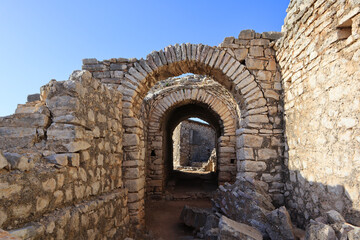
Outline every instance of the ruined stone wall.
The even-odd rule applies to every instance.
[[[86,71],[75,71],[68,81],[57,82],[52,81],[41,89],[41,100],[18,106],[16,114],[0,119],[0,127],[1,137],[0,148],[3,152],[0,157],[2,163],[0,171],[0,227],[18,236],[26,237],[67,239],[79,238],[88,239],[101,239],[124,238],[128,232],[129,215],[127,205],[127,190],[123,188],[122,173],[122,96],[119,92],[110,90],[92,78],[90,73]]]
[[[292,217],[301,224],[324,213],[330,209],[334,209],[345,215],[348,221],[359,224],[360,197],[359,199],[360,179],[360,125],[359,121],[360,111],[360,49],[360,28],[360,10],[359,1],[349,0],[330,1],[318,0],[301,1],[297,0],[292,0],[288,8],[288,13],[283,28],[284,37],[276,44],[276,53],[282,72],[284,92],[287,152],[285,161],[286,167],[290,170],[286,180],[286,190],[285,194],[287,207],[292,210]]]
[[[173,159],[174,163],[174,167],[179,166],[192,166],[192,163],[201,162],[206,162],[208,161],[212,151],[215,147],[215,142],[217,142],[215,131],[211,127],[211,126],[194,121],[188,120],[181,122],[175,129],[173,135],[174,146],[174,155]],[[175,151],[176,147],[179,151]]]

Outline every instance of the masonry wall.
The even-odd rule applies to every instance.
[[[291,210],[292,216],[299,224],[303,224],[329,210],[334,209],[345,215],[348,221],[360,225],[360,200],[359,196],[360,182],[360,127],[359,123],[360,109],[360,56],[359,1],[346,0],[336,1],[313,0],[307,1],[300,1],[292,0],[288,8],[288,13],[283,28],[284,37],[276,44],[277,56],[282,72],[284,92],[287,152],[285,164],[289,170],[286,180],[285,194],[287,207]]]
[[[190,166],[194,163],[199,162],[204,162],[204,163],[208,161],[212,151],[215,147],[216,138],[215,131],[208,125],[189,120],[187,120],[180,123],[175,129],[173,134],[174,148],[174,155],[173,159],[175,168],[177,166]],[[178,148],[178,151],[175,151],[175,148]],[[180,131],[176,132],[177,128]],[[178,142],[178,144],[174,143]]]
[[[128,191],[123,187],[122,174],[122,94],[109,89],[92,78],[90,73],[86,71],[75,71],[68,81],[57,82],[53,81],[43,87],[41,93],[41,100],[18,106],[16,114],[0,119],[0,127],[1,137],[0,148],[3,152],[0,156],[0,162],[4,163],[0,170],[0,227],[18,236],[33,237],[44,239],[71,239],[75,238],[92,239],[101,239],[124,238],[129,232],[128,224],[129,218],[127,203]],[[5,137],[11,141],[4,141]]]

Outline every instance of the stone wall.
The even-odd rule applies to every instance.
[[[82,238],[87,239],[111,239],[115,237],[124,238],[128,233],[129,215],[127,205],[127,189],[123,189],[122,172],[122,96],[119,92],[110,90],[92,78],[90,73],[86,71],[75,71],[68,81],[52,81],[41,89],[41,100],[20,105],[15,114],[0,119],[0,127],[1,137],[0,148],[3,152],[0,157],[2,164],[0,171],[0,227],[10,231],[17,236],[34,237],[45,239],[55,238],[60,239]]]
[[[188,120],[181,122],[175,129],[173,134],[174,148],[174,155],[173,159],[174,163],[174,167],[181,166],[191,166],[195,164],[200,162],[205,163],[208,161],[217,141],[216,136],[214,129],[209,125],[194,121],[188,119]],[[177,145],[174,143],[178,142],[175,140],[179,140]],[[178,151],[175,150],[177,147]],[[177,132],[176,130],[180,130]]]
[[[360,225],[360,199],[359,195],[360,183],[360,125],[359,121],[360,111],[360,67],[359,63],[360,57],[360,10],[359,1],[353,0],[330,1],[320,0],[310,0],[306,1],[292,0],[288,8],[288,13],[283,28],[284,37],[276,44],[276,53],[282,72],[284,93],[287,149],[285,164],[289,170],[286,180],[286,190],[285,194],[287,207],[291,210],[292,216],[299,224],[303,224],[329,210],[334,209],[345,215],[348,221]]]

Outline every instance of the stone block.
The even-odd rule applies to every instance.
[[[38,94],[31,94],[27,96],[27,102],[31,102],[40,101],[40,94],[36,93]]]
[[[125,184],[125,186],[128,190],[130,192],[136,192],[144,188],[145,184],[144,180],[142,179],[132,179],[130,180],[126,180],[124,186]]]
[[[335,233],[335,232],[330,226],[323,223],[318,222],[311,220],[309,225],[306,228],[306,234],[305,239],[311,240],[315,240],[319,239],[324,240],[330,240],[337,239]]]
[[[1,150],[0,153],[0,170],[6,167],[9,167],[9,164],[7,160],[4,156]]]
[[[261,35],[262,38],[272,40],[276,40],[282,37],[283,33],[281,32],[270,31],[268,32],[263,32]]]
[[[239,49],[235,49],[234,51],[235,57],[238,61],[242,61],[246,59],[244,58],[246,58],[248,53],[248,49],[246,48],[243,48]]]
[[[98,60],[95,58],[85,58],[87,59],[83,59],[82,61],[84,65],[98,64]]]
[[[68,151],[68,152],[75,153],[73,152],[78,152],[80,151],[89,149],[92,146],[87,142],[83,141],[79,141],[77,142],[72,142],[68,144],[65,144],[65,146]]]
[[[130,146],[134,146],[138,145],[140,140],[138,135],[136,134],[124,134],[123,137],[123,146],[125,147]]]
[[[257,57],[263,57],[264,55],[264,48],[259,46],[253,46],[251,47],[250,47],[249,51],[249,55]]]
[[[22,171],[28,171],[34,168],[34,162],[26,157],[16,153],[4,153],[4,156],[7,160],[10,165],[11,169],[16,169]]]
[[[51,163],[56,164],[62,166],[67,166],[68,164],[68,158],[67,154],[56,154],[48,156],[45,158]]]
[[[277,151],[274,149],[259,149],[258,152],[258,159],[261,160],[267,160],[272,158],[276,158],[279,157]]]
[[[243,30],[239,33],[238,38],[243,40],[247,40],[254,39],[255,37],[255,31],[251,29],[246,29],[248,30]]]
[[[257,229],[245,224],[237,222],[226,217],[227,216],[223,216],[220,218],[219,227],[219,238],[217,239],[232,240],[244,239],[251,240],[262,240],[263,238],[261,233]]]
[[[237,150],[238,157],[241,159],[239,160],[245,160],[254,159],[254,155],[253,150],[252,148],[245,148],[243,147]]]
[[[264,139],[260,136],[245,134],[243,134],[239,136],[237,140],[238,141],[238,145],[236,146],[240,147],[244,146],[247,147],[251,147],[256,148],[261,147],[262,144]]]
[[[283,206],[265,215],[271,224],[268,225],[267,230],[266,230],[269,235],[271,239],[286,240],[291,240],[291,239],[295,240],[295,237],[293,232],[293,228],[290,216],[286,208]]]
[[[250,58],[246,58],[245,60],[246,66],[248,69],[255,70],[263,70],[265,66],[265,60],[254,59]]]
[[[258,161],[254,161],[244,160],[245,161],[241,161],[240,170],[244,171],[255,172],[262,172],[266,170],[267,168],[267,166],[265,162]]]

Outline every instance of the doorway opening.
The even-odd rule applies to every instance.
[[[209,123],[199,118],[188,118],[177,125],[173,132],[172,138],[173,144],[173,170],[195,172],[216,172],[217,159],[216,156],[216,132]]]

